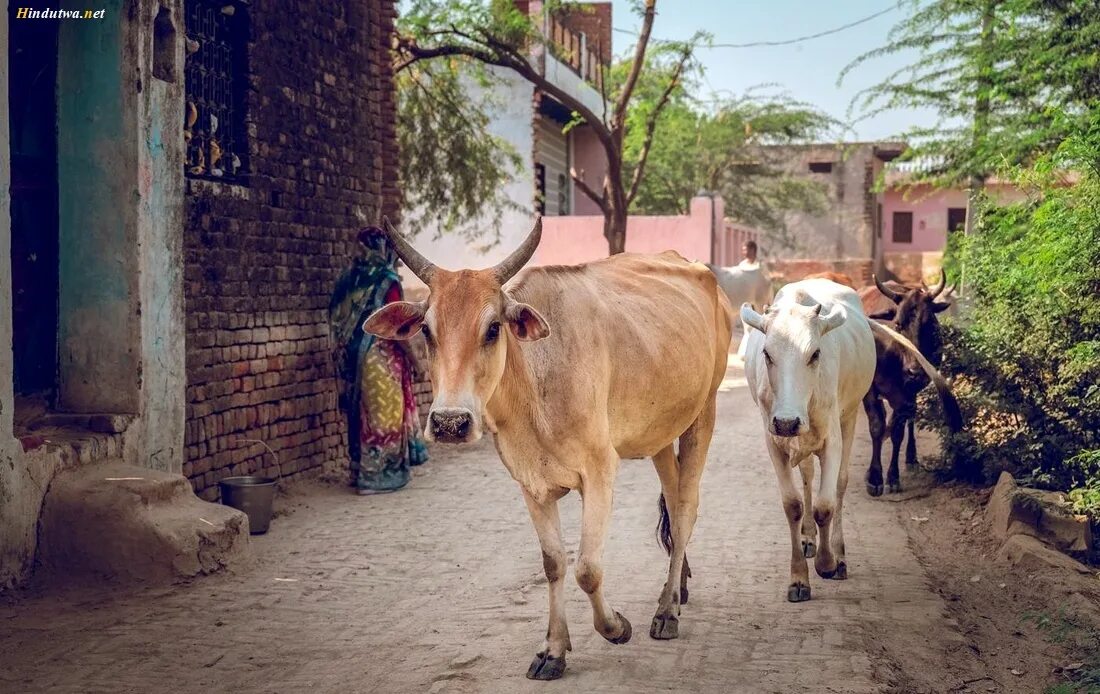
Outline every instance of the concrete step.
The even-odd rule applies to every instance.
[[[44,577],[91,577],[113,581],[170,582],[213,572],[246,558],[250,532],[246,515],[234,509],[196,498],[188,481],[181,475],[126,465],[118,460],[109,461],[59,473],[48,489],[39,520],[38,567]]]

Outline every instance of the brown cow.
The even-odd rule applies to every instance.
[[[387,224],[387,233],[401,259],[431,290],[426,301],[390,303],[367,318],[363,329],[380,337],[404,339],[422,331],[429,346],[434,397],[429,416],[428,437],[441,442],[473,442],[486,430],[493,434],[500,458],[521,489],[540,542],[549,589],[549,629],[527,672],[527,678],[546,680],[561,677],[570,645],[563,592],[566,557],[560,534],[557,500],[573,489],[582,495],[582,536],[575,568],[576,580],[591,600],[595,630],[613,644],[627,643],[632,625],[604,598],[602,556],[610,520],[613,486],[620,459],[653,457],[667,508],[672,548],[667,578],[649,634],[656,639],[677,638],[681,598],[686,596],[686,547],[696,521],[700,480],[714,425],[716,392],[725,374],[733,312],[706,265],[688,262],[673,251],[654,256],[623,254],[584,265],[529,268],[520,273],[540,242],[541,219],[522,246],[495,268],[449,271],[433,266]]]
[[[853,289],[858,289],[851,277],[843,273],[829,271],[811,274],[802,279],[826,279]]]
[[[885,484],[890,492],[900,492],[899,454],[907,430],[906,464],[914,467],[917,463],[914,420],[917,394],[929,383],[929,379],[913,356],[892,343],[876,337],[878,358],[875,379],[864,401],[872,442],[872,457],[866,479],[868,493],[873,496],[880,496],[884,490],[881,460],[882,441],[887,425],[883,400],[889,402],[892,410],[888,426],[893,447]],[[937,315],[951,305],[937,300],[946,289],[946,276],[941,269],[940,282],[930,288],[922,282],[920,287],[910,287],[894,282],[883,283],[875,276],[875,286],[863,288],[859,293],[865,315],[889,326],[909,339],[932,364],[939,367],[942,357],[942,341]],[[941,389],[940,394],[949,426],[954,430],[961,428],[961,414],[949,390]]]

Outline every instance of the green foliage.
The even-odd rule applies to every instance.
[[[504,210],[518,206],[505,194],[505,186],[516,176],[525,174],[520,156],[510,144],[487,131],[489,120],[483,108],[492,102],[473,105],[469,97],[470,89],[476,89],[490,98],[496,78],[482,66],[465,59],[453,58],[410,66],[398,74],[398,138],[401,151],[401,172],[406,202],[406,226],[414,232],[424,226],[434,226],[439,232],[457,232],[469,240],[480,239],[491,245],[499,239],[499,221]]]
[[[787,176],[761,145],[812,141],[825,135],[834,124],[828,117],[812,107],[780,95],[752,92],[740,98],[727,98],[707,104],[699,102],[685,92],[664,110],[657,124],[655,142],[649,154],[646,174],[634,203],[634,211],[641,214],[682,214],[687,212],[692,197],[702,190],[718,193],[724,198],[728,216],[749,225],[763,227],[781,236],[785,227],[785,213],[789,211],[817,212],[823,207],[824,197],[820,186],[802,177]],[[623,156],[632,171],[642,144],[641,130],[629,121]],[[630,118],[643,118],[644,101]]]
[[[1030,163],[1036,154],[1052,152],[1100,108],[1100,2],[1086,0],[908,0],[913,11],[892,29],[885,46],[861,55],[841,73],[842,80],[863,63],[886,56],[915,54],[911,63],[860,93],[852,106],[867,116],[891,109],[930,108],[939,114],[939,123],[905,133],[912,147],[905,158],[923,159],[934,164],[917,177],[941,184],[951,185],[986,176],[1002,167]]]
[[[1081,499],[1093,499],[1100,470],[1095,450],[1100,447],[1100,283],[1100,172],[1092,163],[1100,160],[1100,127],[1090,127],[1068,138],[1055,152],[1038,160],[1034,165],[1004,173],[1028,193],[1026,200],[1003,206],[985,201],[974,236],[956,239],[949,249],[950,265],[962,268],[969,308],[961,322],[945,326],[945,371],[956,378],[955,390],[970,425],[968,431],[950,441],[956,452],[982,465],[989,473],[1004,469],[1030,477],[1032,483],[1063,489],[1082,487]]]

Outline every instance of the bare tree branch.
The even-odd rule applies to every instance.
[[[583,193],[599,206],[602,211],[606,211],[607,202],[606,197],[598,194],[583,178],[584,172],[578,172],[575,168],[571,168],[570,172],[572,179]]]
[[[638,80],[645,61],[645,56],[655,16],[655,10],[656,0],[645,0],[643,23],[636,47],[632,66],[616,104],[613,113],[617,126],[625,119],[626,109]]]
[[[664,90],[647,118],[644,138],[638,161],[633,173],[629,191],[626,198],[628,206],[632,203],[639,189],[647,159],[651,148],[657,123],[661,112],[667,104],[673,91],[679,83],[680,76],[692,54],[691,46],[686,46],[683,51],[680,59]]]

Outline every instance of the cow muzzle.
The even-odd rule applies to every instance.
[[[798,417],[789,418],[785,417],[773,417],[771,423],[772,434],[779,437],[793,437],[798,436],[802,427],[802,420]]]
[[[428,420],[428,432],[432,440],[444,443],[462,443],[474,441],[480,438],[480,430],[471,411],[464,408],[441,408],[431,410]]]

